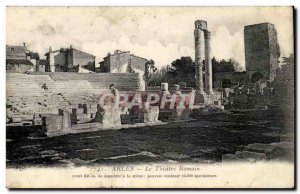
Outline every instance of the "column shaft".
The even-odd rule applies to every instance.
[[[211,50],[210,39],[211,41],[210,33],[209,31],[205,31],[205,90],[207,94],[211,94],[213,93],[212,82],[212,67],[210,54]]]
[[[196,27],[194,32],[195,40],[195,68],[196,88],[198,93],[204,93],[203,88],[203,79],[201,55],[201,35],[202,31]]]

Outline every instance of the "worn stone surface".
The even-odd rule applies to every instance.
[[[294,142],[280,142],[276,143],[271,143],[270,145],[274,146],[276,147],[278,151],[277,151],[275,159],[284,159],[293,160],[294,158]]]
[[[143,122],[148,123],[154,122],[158,122],[159,112],[159,108],[158,106],[155,106],[151,107],[147,110],[142,113],[143,115]]]
[[[237,161],[238,159],[235,154],[223,154],[222,157],[222,162],[228,162]]]
[[[67,110],[59,109],[59,115],[51,115],[42,118],[43,122],[42,123],[43,127],[46,131],[47,134],[55,134],[66,133],[70,131],[71,129],[71,119],[70,114]]]
[[[249,151],[237,151],[235,154],[237,158],[239,158],[241,160],[252,161],[250,162],[255,161],[262,161],[267,159],[267,158],[266,154],[262,153],[253,152]]]
[[[294,133],[285,133],[287,134],[280,135],[280,141],[283,142],[294,142]]]
[[[254,152],[266,154],[267,159],[270,159],[278,157],[278,156],[282,154],[280,153],[281,151],[276,146],[268,144],[254,143],[255,144],[250,144],[246,146],[244,150]]]
[[[46,117],[45,119],[45,123],[43,123],[43,125],[45,128],[48,134],[49,133],[61,133],[62,131],[63,116],[61,115],[54,115],[52,116]]]
[[[59,115],[63,116],[62,125],[62,129],[63,131],[68,130],[69,130],[69,129],[71,125],[71,117],[69,111],[61,109],[59,109]]]
[[[114,108],[113,106],[105,108],[99,107],[94,120],[93,121],[102,123],[104,127],[109,126],[116,126],[121,125],[121,113],[119,109],[120,108]]]

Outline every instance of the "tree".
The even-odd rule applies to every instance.
[[[152,59],[147,61],[146,60],[145,67],[145,72],[143,77],[146,83],[146,88],[147,90],[149,80],[150,80],[152,76],[157,70],[156,66],[155,68],[155,63]]]
[[[191,57],[181,57],[180,59],[176,59],[176,60],[172,62],[170,66],[169,65],[150,75],[152,76],[148,79],[148,84],[151,86],[158,86],[163,82],[167,82],[171,85],[173,84],[177,84],[180,82],[185,82],[187,86],[191,87],[195,87],[196,83],[195,76],[195,64]],[[222,59],[221,61],[217,61],[213,56],[212,61],[212,65],[213,79],[215,78],[215,74],[221,72],[232,72],[241,71],[241,68],[238,62],[233,59],[226,60]],[[203,65],[203,73],[205,70],[205,65]],[[205,64],[205,61],[203,61],[203,64]]]
[[[242,72],[243,70],[243,69],[240,64],[239,62],[232,58],[228,61],[232,63],[235,71],[238,72]]]
[[[229,61],[227,61],[223,59],[219,61],[216,60],[215,57],[213,57],[212,62],[212,71],[214,75],[214,73],[225,72],[235,72],[235,69],[233,64],[234,60],[233,59],[229,59]]]
[[[151,78],[149,79],[148,84],[150,86],[160,86],[160,84],[164,82],[168,82],[168,76],[167,74],[170,68],[170,65],[169,67],[168,65],[163,67],[159,70],[158,70],[152,74]]]
[[[168,75],[169,83],[174,84],[181,82],[185,82],[187,86],[195,86],[195,65],[191,57],[182,57],[179,59],[177,59],[171,63],[171,67],[167,73]]]

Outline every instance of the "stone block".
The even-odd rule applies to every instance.
[[[23,121],[24,120],[28,120],[26,121],[31,120],[35,119],[34,118],[33,114],[17,114],[19,115],[14,115],[12,116],[13,120],[19,120]],[[14,122],[16,121],[12,121]]]
[[[87,113],[96,113],[97,111],[97,104],[90,104],[90,106],[88,106]]]
[[[204,94],[202,94],[196,93],[195,95],[194,104],[204,103],[205,102],[205,98]]]
[[[35,118],[33,121],[33,125],[42,125],[43,124],[42,119],[43,118]]]
[[[11,117],[13,116],[13,113],[12,108],[6,108],[6,116]]]
[[[63,116],[62,129],[65,130],[69,130],[71,126],[71,117],[69,111],[61,109],[59,109],[59,115]]]
[[[222,105],[220,100],[217,100],[212,103],[216,106],[221,106]]]
[[[223,154],[222,157],[222,162],[228,162],[237,161],[237,159],[236,155],[232,154]]]
[[[283,142],[294,142],[294,133],[285,133],[287,134],[280,135],[280,141]]]
[[[247,151],[251,152],[262,153],[266,155],[266,159],[272,159],[278,157],[279,154],[280,156],[280,150],[276,146],[269,144],[253,143],[255,144],[250,144],[246,146],[244,150]]]
[[[76,108],[72,108],[72,114],[76,115],[77,113],[77,109]]]
[[[141,114],[143,114],[143,122],[146,123],[158,122],[159,112],[159,107],[157,106],[153,106],[151,107],[150,107],[145,111]]]
[[[83,112],[83,114],[88,114],[88,108],[87,104],[82,104]]]
[[[103,126],[107,127],[112,126],[117,126],[121,125],[121,116],[120,111],[117,107],[116,109],[112,107],[106,108],[98,107],[98,111],[97,112],[94,120],[95,122],[99,122],[103,124]]]
[[[22,122],[24,120],[21,118],[17,117],[13,117],[12,119],[11,117],[11,122],[16,123]]]
[[[235,155],[238,159],[239,160],[252,162],[261,161],[265,161],[267,158],[266,154],[262,153],[253,152],[247,151],[237,151],[235,154]]]
[[[268,106],[260,105],[255,105],[255,109],[260,110],[268,110]]]
[[[81,115],[77,115],[77,123],[86,123],[90,121],[91,121],[91,114],[79,114]]]
[[[84,112],[84,108],[77,108],[76,113],[77,114],[86,114]]]
[[[45,128],[47,133],[49,134],[62,133],[62,129],[63,117],[62,115],[51,115],[53,116],[45,117],[43,124],[44,129]]]
[[[76,114],[72,114],[70,115],[71,119],[71,125],[73,125],[77,124],[77,115]]]
[[[172,110],[172,117],[171,115],[172,120],[186,120],[190,119],[191,110],[187,107],[186,107],[182,109],[181,110],[178,106],[178,108]]]
[[[168,91],[168,83],[161,83],[161,91]]]
[[[271,143],[270,145],[277,147],[277,151],[275,157],[274,155],[273,159],[277,159],[292,160],[294,159],[294,143],[292,142],[279,142],[277,143]]]
[[[63,133],[70,132],[71,126],[70,118],[68,115],[69,111],[59,110],[60,115],[53,115],[46,117],[43,118],[43,128],[46,130],[47,134],[59,134]]]

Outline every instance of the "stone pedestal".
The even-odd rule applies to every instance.
[[[43,118],[43,129],[45,129],[47,134],[56,135],[58,135],[62,133],[66,133],[70,132],[71,128],[71,121],[69,112],[65,110],[59,109],[59,115],[53,115],[46,117]]]
[[[141,122],[148,123],[158,122],[159,112],[159,106],[154,106],[150,107],[144,111],[139,114],[139,118]]]
[[[71,117],[71,124],[73,125],[77,124],[77,109],[75,108],[72,109],[72,114],[70,115]]]
[[[117,126],[121,125],[121,111],[117,108],[113,108],[113,106],[109,108],[108,107],[104,108],[102,107],[98,107],[98,110],[95,117],[94,121],[102,123],[104,127],[110,127],[108,126],[114,127],[112,126]]]
[[[62,116],[63,116],[62,125],[62,129],[65,130],[69,130],[71,125],[71,118],[70,114],[67,110],[59,109],[59,115]]]

